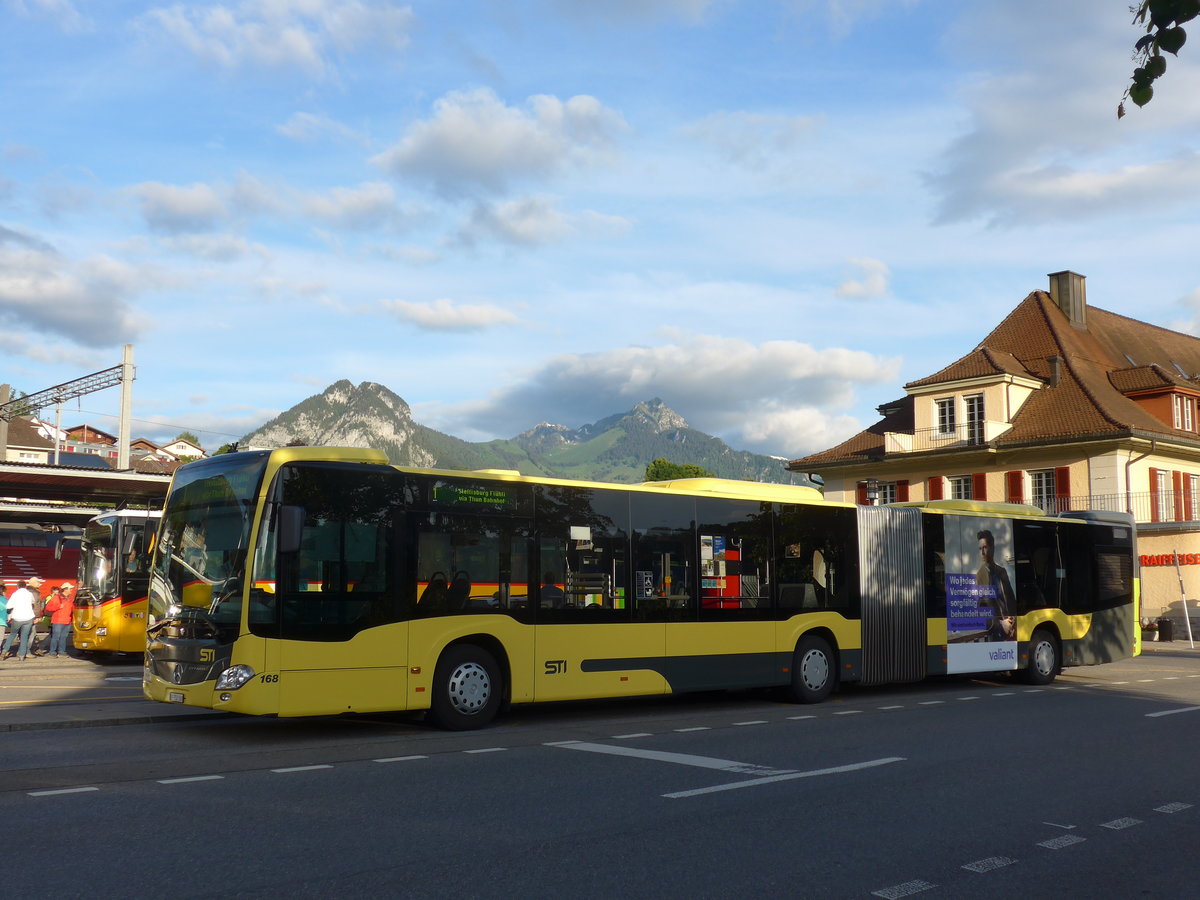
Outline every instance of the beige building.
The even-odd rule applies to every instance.
[[[937,499],[970,499],[1031,503],[1051,512],[1090,508],[1132,512],[1137,522],[1144,616],[1181,610],[1181,582],[1195,618],[1200,612],[1200,487],[1200,339],[1087,306],[1084,276],[1071,272],[1052,273],[1048,292],[1033,291],[974,349],[941,371],[905,385],[905,397],[878,407],[882,420],[836,447],[788,463],[791,470],[822,475],[827,498],[861,503]]]

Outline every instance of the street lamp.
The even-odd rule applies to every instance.
[[[866,495],[867,505],[873,506],[877,504],[879,493],[879,481],[873,477],[866,480]]]

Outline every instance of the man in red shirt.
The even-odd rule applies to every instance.
[[[45,611],[51,615],[51,635],[48,650],[49,655],[55,657],[67,655],[66,641],[71,629],[72,617],[72,605],[64,589],[64,585],[53,589],[45,605]]]

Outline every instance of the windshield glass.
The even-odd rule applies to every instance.
[[[81,561],[79,575],[79,589],[76,595],[76,605],[86,605],[99,602],[116,595],[116,575],[114,530],[110,521],[93,521],[88,524],[81,546]]]
[[[149,615],[151,625],[168,618],[210,624],[223,639],[235,638],[240,621],[244,569],[254,502],[269,453],[264,452],[227,454],[184,466],[176,473],[167,499],[152,566]]]

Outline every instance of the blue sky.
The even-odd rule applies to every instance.
[[[512,436],[543,421],[576,427],[658,396],[695,426],[741,449],[792,457],[828,447],[878,419],[874,408],[969,350],[1052,271],[1087,274],[1089,304],[1190,333],[1199,333],[1200,47],[1184,46],[1147,107],[1116,120],[1137,33],[1124,0],[977,0],[511,0],[392,3],[370,0],[262,0],[166,3],[0,0],[0,379],[29,394],[120,363],[122,344],[135,345],[134,435],[164,440],[190,429],[209,449],[236,438],[339,379],[381,382],[408,401],[418,422],[472,440]],[[115,428],[117,389],[71,401],[62,421]]]

